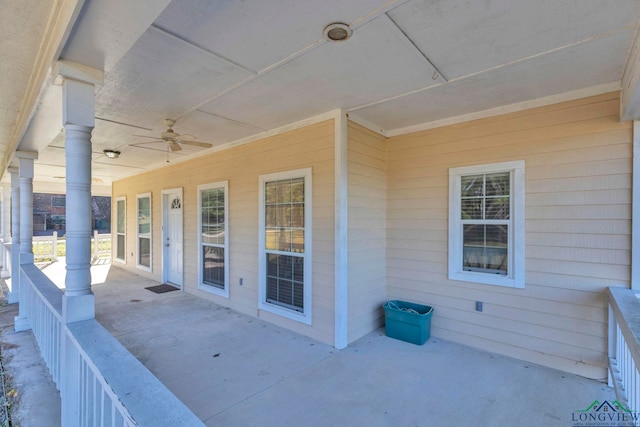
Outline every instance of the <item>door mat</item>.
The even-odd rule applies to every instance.
[[[158,294],[180,290],[176,287],[171,285],[165,284],[161,284],[163,285],[158,285],[144,288]]]

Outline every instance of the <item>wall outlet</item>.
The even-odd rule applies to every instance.
[[[483,302],[477,301],[475,303],[475,310],[479,312],[482,312],[483,310]]]

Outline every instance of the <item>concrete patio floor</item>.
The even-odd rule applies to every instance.
[[[385,337],[383,328],[371,333],[342,350],[233,311],[180,291],[157,294],[143,288],[159,283],[124,271],[116,266],[102,265],[93,268],[96,318],[206,424],[213,426],[336,426],[504,426],[571,426],[572,412],[586,408],[595,400],[615,400],[613,391],[602,383],[432,337],[424,346],[418,346]],[[43,269],[46,274],[60,277],[59,265],[54,264]]]

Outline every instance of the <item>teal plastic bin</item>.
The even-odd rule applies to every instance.
[[[385,312],[385,331],[387,336],[415,344],[420,345],[424,344],[428,339],[430,335],[430,326],[433,307],[419,304],[396,300],[392,300],[384,303],[383,307]]]

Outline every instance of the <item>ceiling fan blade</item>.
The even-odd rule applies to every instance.
[[[194,140],[198,138],[194,135],[190,134],[180,134],[179,136],[179,140]]]
[[[160,139],[156,136],[144,135],[135,134],[131,136],[144,138],[151,139]]]
[[[167,142],[171,150],[172,151],[174,152],[182,150],[182,149],[178,143],[174,142]]]
[[[136,143],[128,144],[130,146],[136,146],[146,144],[150,144],[155,143],[164,142],[163,140],[159,139],[154,139],[156,140],[140,142]]]
[[[187,140],[181,140],[178,142],[185,144],[185,145],[189,145],[196,146],[204,148],[210,148],[214,145],[213,144],[204,142]]]

